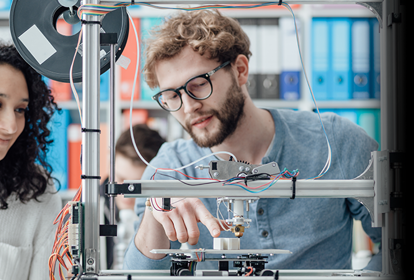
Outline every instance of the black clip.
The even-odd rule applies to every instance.
[[[88,132],[96,132],[100,134],[101,132],[101,130],[99,129],[92,129],[82,128],[81,131],[82,133],[86,132],[90,133]]]
[[[95,176],[81,175],[81,179],[99,179],[100,181],[101,177],[102,176]]]
[[[279,6],[282,5],[282,0],[279,0],[278,6],[279,4]]]
[[[295,199],[296,193],[296,177],[292,177],[292,197],[291,195],[290,199]]]
[[[84,24],[100,24],[98,25],[102,26],[100,21],[91,21],[81,20],[81,23]]]

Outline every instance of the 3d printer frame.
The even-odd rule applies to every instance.
[[[402,135],[398,123],[401,117],[400,107],[403,101],[403,92],[398,86],[401,57],[398,56],[397,43],[400,30],[399,21],[402,13],[399,0],[332,1],[326,0],[284,0],[288,4],[333,3],[358,3],[370,9],[378,19],[380,28],[381,68],[381,136],[382,151],[372,153],[372,169],[360,180],[337,180],[297,181],[295,197],[355,197],[368,206],[375,226],[382,227],[383,268],[382,277],[394,276],[401,270],[401,260],[395,257],[403,245],[400,224],[402,212],[400,199],[402,193],[400,180],[402,164],[400,151],[404,151],[403,143],[396,135]],[[99,264],[99,238],[100,234],[99,211],[99,133],[82,133],[82,174],[87,175],[82,181],[82,200],[84,220],[83,239],[84,249],[81,253],[84,273],[80,279],[126,279],[126,275],[131,274],[133,279],[166,279],[162,272],[101,271]],[[100,37],[99,24],[85,24],[83,34],[83,70],[82,75],[84,96],[83,101],[84,124],[86,129],[99,130],[99,113],[100,109],[99,98],[100,71],[99,60]],[[162,185],[155,181],[137,181],[141,188],[141,193],[133,196],[140,197],[159,197],[158,192],[162,191],[164,196],[169,193],[171,197],[178,196],[212,197],[214,186],[210,186],[207,194],[202,188],[191,187],[191,190],[179,182],[162,181]],[[292,182],[278,182],[277,187],[257,195],[261,197],[292,197]],[[247,196],[239,188],[224,187],[219,184],[220,196]],[[260,3],[264,1],[248,0],[203,0],[202,4]],[[189,0],[158,0],[148,2],[155,4],[197,4],[201,1]],[[291,279],[306,276],[327,276],[323,272],[305,271],[285,275]],[[84,0],[82,4],[114,4],[121,1],[93,0]],[[82,19],[88,22],[99,22],[99,16],[84,15]],[[337,273],[328,272],[337,280],[350,271],[337,271]],[[113,138],[113,128],[111,132]]]

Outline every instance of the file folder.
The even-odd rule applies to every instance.
[[[140,26],[141,40],[145,43],[144,41],[149,37],[149,31],[155,26],[159,26],[162,22],[162,18],[154,17],[150,17],[148,18],[141,18]],[[141,100],[150,101],[152,101],[152,96],[159,92],[159,88],[151,89],[146,82],[145,79],[143,71],[141,71],[140,70],[141,76],[141,85],[137,84],[137,87],[141,86]],[[141,49],[141,69],[143,70],[143,67],[145,63],[144,49]]]
[[[120,99],[123,100],[130,101],[131,99],[133,84],[135,75],[135,71],[137,56],[137,51],[138,49],[136,43],[134,31],[133,27],[131,26],[131,22],[129,22],[130,26],[128,36],[128,40],[126,44],[123,52],[123,56],[127,57],[131,62],[129,65],[128,69],[120,68],[118,72],[120,76],[120,85],[119,89],[120,93]],[[138,75],[137,78],[135,90],[134,95],[134,100],[138,100],[140,93],[140,75]],[[132,18],[137,31],[139,37],[140,23],[140,18]]]
[[[81,184],[81,177],[82,173],[81,166],[81,154],[82,138],[81,125],[76,123],[77,124],[73,123],[68,125],[68,165],[69,163],[68,170],[68,189],[78,189]]]
[[[368,99],[370,96],[370,28],[368,19],[354,19],[352,26],[352,60],[353,82],[353,99]]]
[[[12,1],[13,0],[0,0],[0,11],[9,11],[11,7]]]
[[[258,63],[259,67],[257,77],[257,85],[258,97],[262,99],[279,99],[279,94],[280,58],[280,52],[279,43],[280,45],[278,19],[276,18],[258,19],[258,37],[259,41],[258,46]]]
[[[290,100],[298,100],[300,97],[300,83],[301,61],[298,49],[297,41],[296,32],[294,21],[291,17],[280,17],[279,23],[281,34],[281,55],[282,53],[281,62],[280,89],[280,93],[281,99]],[[296,20],[299,36],[300,38],[300,22],[297,18]],[[301,45],[302,51],[304,49]]]
[[[250,50],[252,54],[249,60],[249,73],[247,85],[247,89],[252,99],[258,99],[258,87],[257,78],[259,67],[258,63],[259,63],[258,39],[258,23],[257,19],[251,18],[238,18],[239,23],[244,31],[250,39]]]
[[[325,18],[314,18],[312,21],[311,33],[312,39],[311,48],[312,70],[312,81],[311,83],[313,92],[316,100],[326,100],[330,99],[331,88],[330,53],[330,42],[329,33],[330,35],[329,19]]]
[[[331,20],[331,55],[332,85],[331,99],[338,100],[347,100],[352,98],[351,79],[352,72],[351,71],[351,23],[350,19],[342,18],[336,18]]]
[[[379,24],[377,18],[370,19],[370,24],[372,36],[371,37],[372,41],[371,46],[371,89],[370,98],[380,99],[380,33]]]
[[[63,109],[60,111],[56,111],[52,117],[51,121],[48,123],[48,127],[51,132],[49,139],[52,139],[54,142],[49,145],[49,149],[46,154],[46,161],[50,164],[53,169],[53,176],[58,179],[61,185],[61,190],[66,190],[68,187],[68,148],[67,127],[69,126],[70,116],[68,109]]]
[[[380,145],[380,109],[362,109],[358,110],[358,119],[357,124],[363,128],[367,133],[370,137],[377,141]]]

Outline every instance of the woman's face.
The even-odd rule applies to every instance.
[[[7,64],[0,64],[0,160],[3,160],[7,153],[15,142],[24,129],[25,123],[25,112],[29,102],[29,93],[25,78],[22,72]]]

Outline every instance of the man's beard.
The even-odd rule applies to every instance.
[[[186,121],[184,128],[189,134],[197,145],[201,147],[206,147],[210,148],[220,144],[235,131],[241,118],[243,117],[243,113],[245,101],[245,97],[241,89],[237,84],[235,79],[232,75],[232,85],[229,89],[226,94],[227,98],[224,103],[219,110],[212,109],[208,111],[202,113],[199,115],[211,115],[216,117],[220,121],[218,129],[215,133],[210,135],[206,137],[200,137],[192,130],[191,121],[189,120]]]

